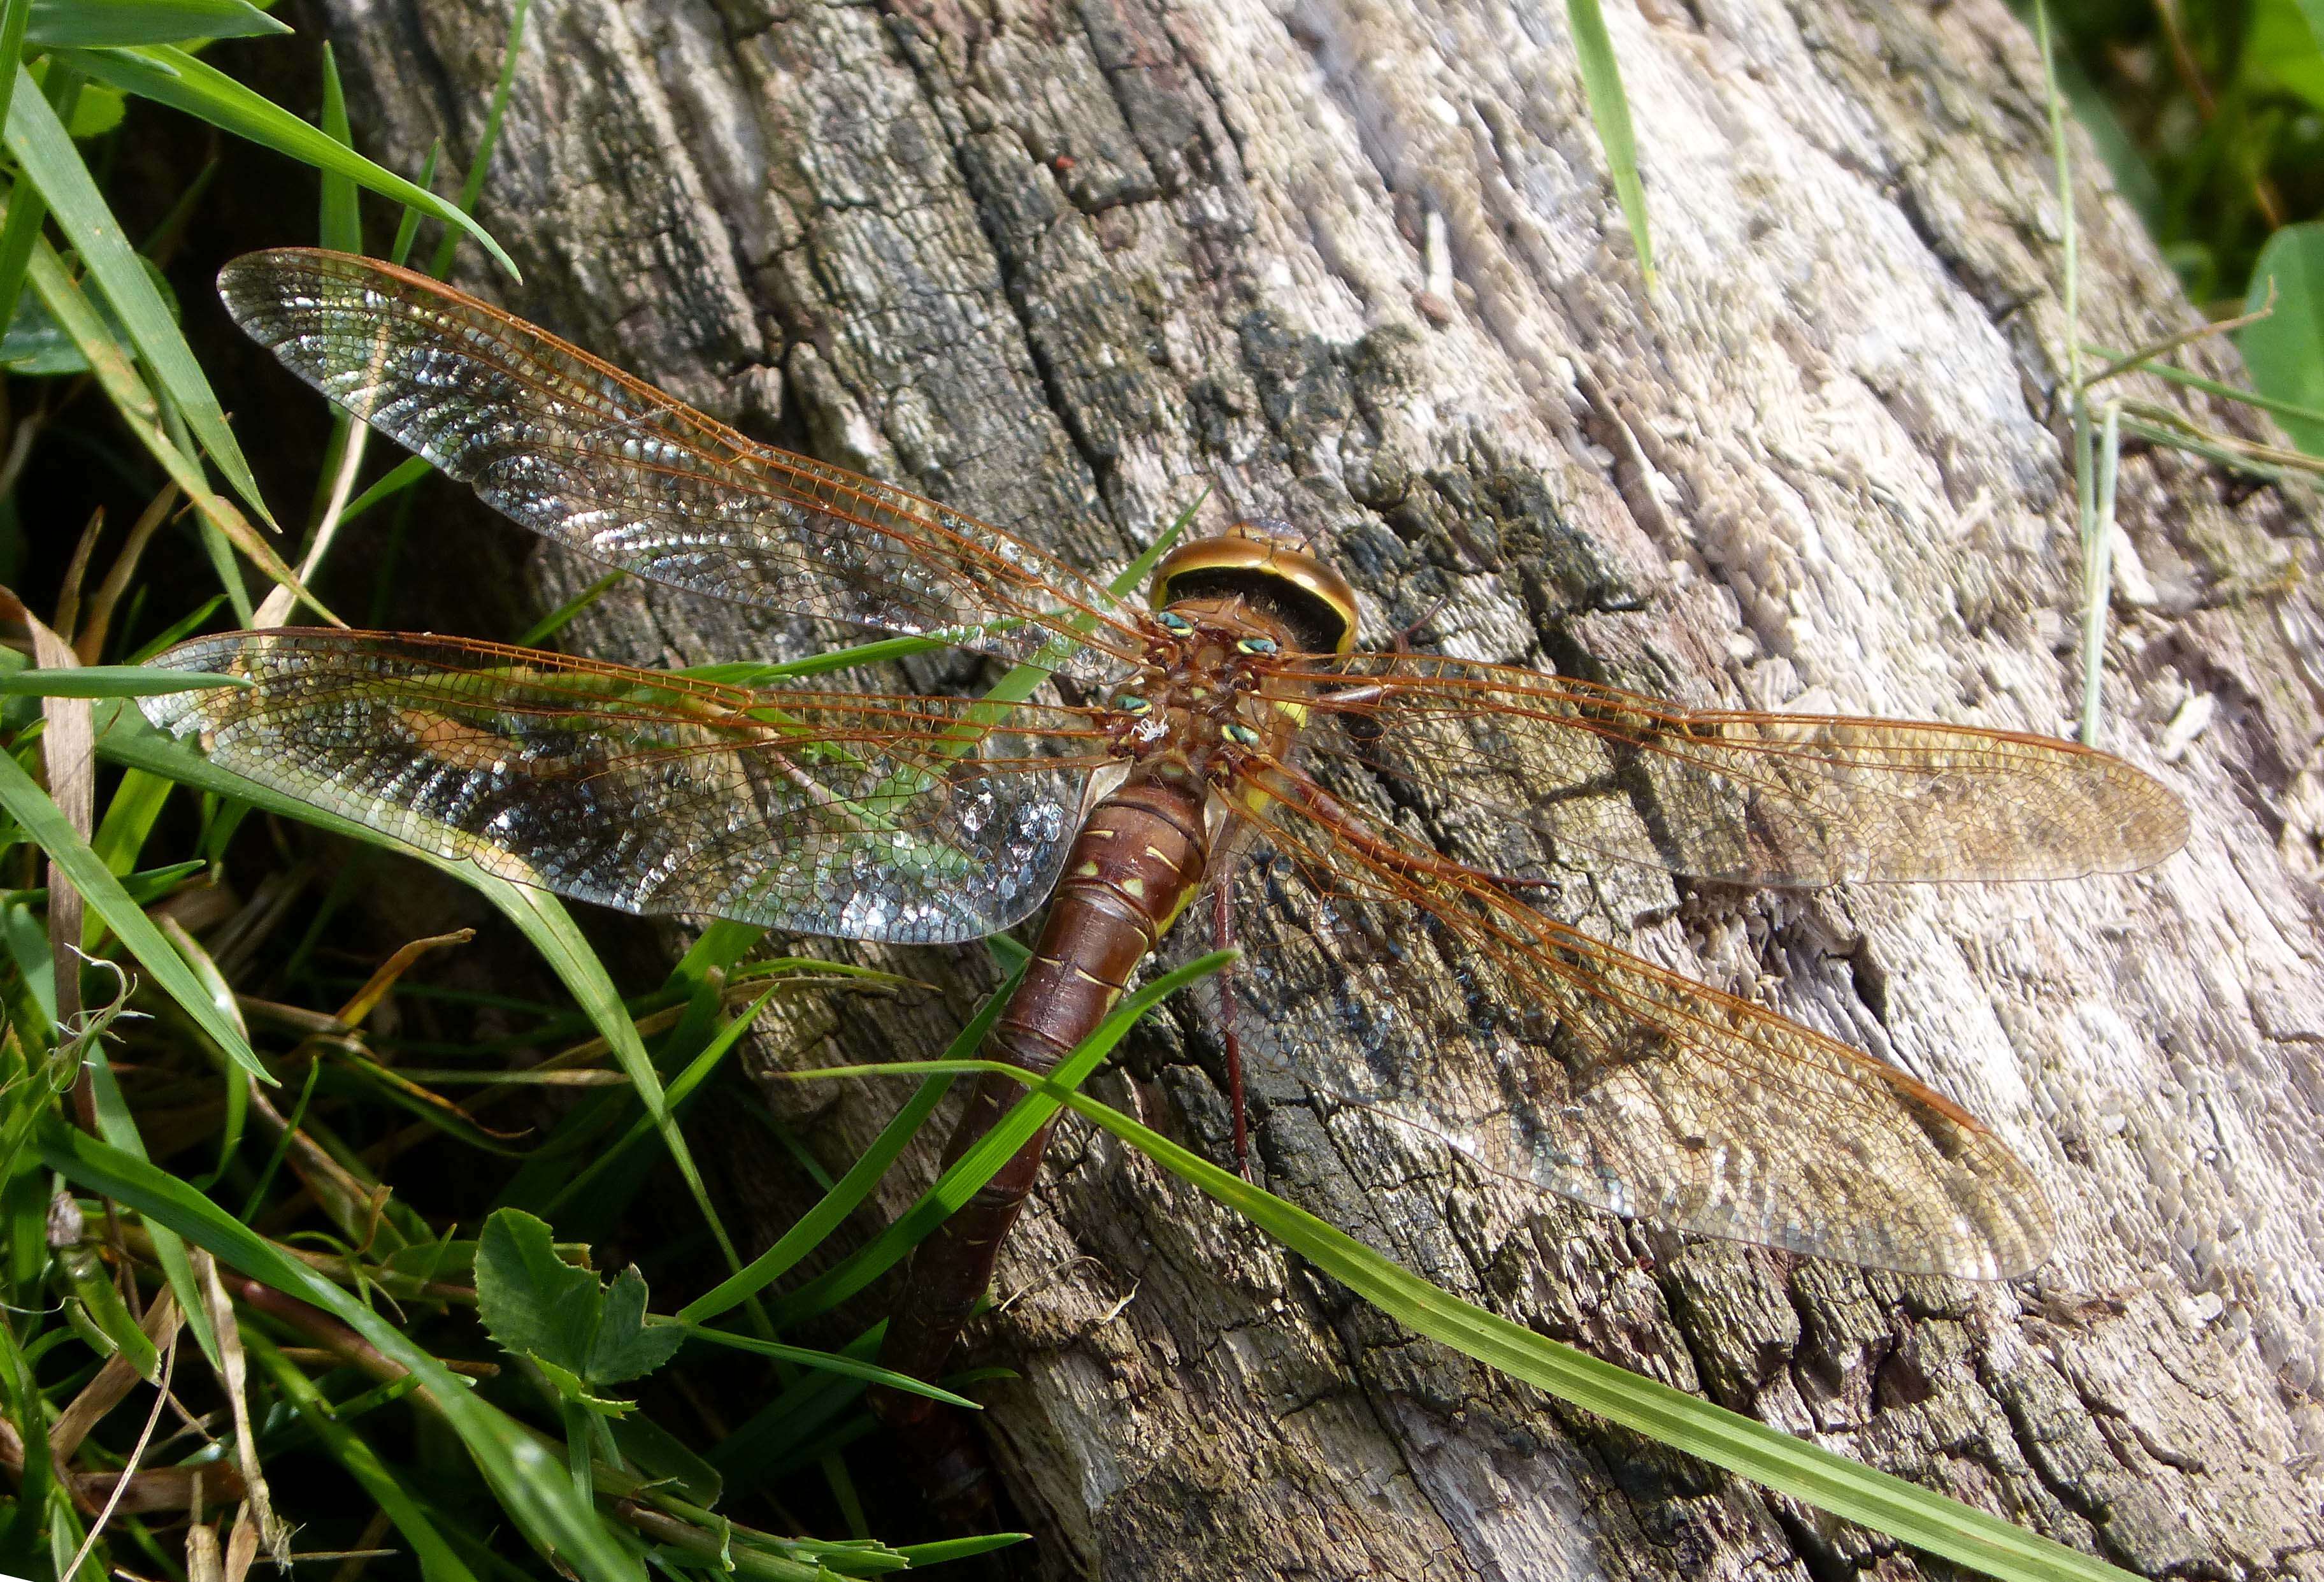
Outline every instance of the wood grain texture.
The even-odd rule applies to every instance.
[[[467,283],[721,415],[1007,523],[1093,568],[1116,563],[1207,483],[1206,525],[1260,512],[1328,528],[1382,638],[1450,598],[1434,629],[1452,652],[1586,672],[1691,702],[1832,708],[2062,732],[2075,713],[2078,556],[2059,384],[2060,254],[2033,42],[2002,5],[1707,0],[1609,8],[1634,107],[1664,288],[1643,295],[1554,0],[890,1],[882,5],[562,0],[539,6],[483,216],[529,272],[519,291],[469,269]],[[1669,1237],[1449,1177],[1374,1132],[1321,1124],[1295,1092],[1261,1094],[1256,1162],[1265,1182],[1437,1280],[1544,1330],[2153,1576],[2324,1576],[2324,615],[2314,591],[2316,510],[2165,454],[2125,466],[2103,742],[2157,772],[2197,810],[2190,849],[2147,875],[2069,884],[1746,894],[1618,873],[1574,888],[1574,910],[1618,942],[1890,1058],[1990,1120],[2030,1161],[2059,1208],[2065,1246],[2033,1281],[1993,1288],[1878,1275]],[[974,1357],[1019,1368],[985,1420],[1047,1575],[1498,1577],[1911,1574],[1914,1558],[1546,1401],[1399,1330],[1140,1161],[1070,1125],[1001,1271],[1017,1300],[971,1334]],[[483,0],[323,0],[367,151],[410,169],[438,134],[464,158],[480,126],[506,11]],[[2084,334],[2135,345],[2197,320],[2080,140]],[[599,606],[578,634],[594,652],[650,663],[798,652],[827,635],[632,588]],[[937,1049],[981,965],[931,953],[898,958],[956,987],[948,1001],[798,1013],[788,1041],[819,1059]],[[1227,1124],[1206,1041],[1161,1031],[1106,1091],[1222,1157]],[[897,1100],[871,1091],[782,1103],[841,1161]],[[776,1229],[800,1188],[784,1169],[744,1157],[727,1174]],[[543,556],[544,602],[594,574]],[[2190,696],[2217,710],[2190,742],[2168,728]]]

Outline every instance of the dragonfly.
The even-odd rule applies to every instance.
[[[935,945],[974,940],[1046,913],[1022,979],[988,1035],[987,1057],[1043,1074],[1097,1028],[1181,917],[1270,906],[1298,922],[1300,947],[1250,970],[1270,1011],[1353,1052],[1310,1087],[1434,1137],[1492,1176],[1667,1227],[1880,1268],[1990,1280],[2023,1274],[2043,1260],[2054,1223],[2031,1170],[1967,1109],[1889,1065],[1768,1010],[1631,955],[1553,915],[1551,877],[1623,864],[1741,885],[2070,878],[2150,866],[2183,844],[2188,814],[2171,790],[2115,755],[2040,735],[1936,723],[1695,708],[1560,674],[1359,642],[1360,599],[1312,534],[1257,518],[1172,547],[1130,598],[1026,539],[885,483],[755,442],[558,338],[420,273],[350,254],[280,249],[234,261],[218,282],[232,317],[309,384],[542,537],[640,578],[742,604],[941,643],[1051,675],[1026,702],[851,689],[817,679],[757,688],[434,634],[290,629],[196,637],[153,661],[248,684],[143,699],[149,717],[239,776],[494,874],[636,913],[717,917],[846,939]],[[917,1252],[885,1342],[884,1364],[923,1379],[940,1370],[1039,1170],[1045,1131]],[[997,1075],[974,1088],[950,1145],[955,1158],[1023,1094]]]

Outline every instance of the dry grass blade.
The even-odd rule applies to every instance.
[[[475,930],[462,929],[447,933],[410,941],[399,948],[339,1010],[336,1017],[341,1027],[351,1030],[359,1027],[400,978],[413,964],[435,950],[467,943],[475,938]]]
[[[2164,338],[2111,361],[2083,381],[2082,389],[2088,390],[2107,380],[2138,369],[2144,365],[2200,341],[2228,334],[2269,318],[2274,310],[2275,285],[2272,277],[2267,283],[2267,298],[2259,308],[2234,318],[2205,323]]]
[[[85,845],[93,830],[94,735],[90,701],[52,695],[42,701],[45,729],[42,742],[51,799],[64,815],[74,835]],[[48,922],[59,1022],[74,1026],[80,1012],[79,974],[84,911],[83,898],[51,855],[48,863],[50,898]],[[0,616],[23,624],[31,636],[35,663],[42,668],[65,668],[78,663],[78,656],[58,634],[38,619],[12,591],[0,587]],[[92,1102],[85,1080],[76,1085],[76,1103],[84,1125],[93,1125]]]
[[[69,1461],[89,1432],[127,1396],[138,1382],[135,1369],[125,1355],[118,1354],[107,1359],[51,1426],[49,1436],[51,1457],[60,1467]],[[156,1346],[169,1353],[183,1319],[167,1289],[150,1305],[139,1327]]]
[[[102,653],[113,615],[129,587],[143,553],[155,532],[167,520],[181,495],[177,485],[166,483],[140,515],[90,603],[87,617],[74,635],[74,648],[83,664],[97,664]]]
[[[245,1485],[244,1511],[254,1518],[257,1530],[279,1567],[288,1565],[290,1532],[273,1513],[269,1491],[257,1458],[256,1441],[249,1408],[247,1368],[233,1306],[219,1275],[216,1259],[205,1249],[196,1249],[192,1254],[198,1282],[221,1351],[220,1383],[227,1397],[235,1424],[236,1458]]]
[[[88,565],[93,558],[96,545],[103,532],[106,515],[101,505],[91,513],[68,563],[56,605],[55,627],[60,634],[74,631],[78,617],[78,606]]]
[[[164,1350],[161,1374],[149,1415],[128,1457],[122,1476],[115,1481],[106,1501],[88,1530],[78,1550],[59,1573],[61,1577],[75,1577],[116,1511],[146,1450],[169,1397],[178,1348],[174,1328]]]

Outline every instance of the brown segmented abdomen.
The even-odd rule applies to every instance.
[[[1167,760],[1137,771],[1094,807],[1075,840],[1025,977],[985,1041],[984,1056],[1045,1076],[1097,1028],[1120,1000],[1130,980],[1200,885],[1207,865],[1206,784]],[[1038,1173],[1050,1127],[1045,1126],[917,1251],[881,1354],[881,1365],[915,1377],[934,1378],[990,1278],[997,1253]],[[933,1494],[976,1476],[961,1418],[925,1397],[878,1391],[873,1405],[902,1435],[908,1454],[926,1462],[924,1484]],[[979,1080],[945,1152],[947,1167],[1025,1095],[1024,1084],[995,1074]]]

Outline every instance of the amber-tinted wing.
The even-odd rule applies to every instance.
[[[1074,710],[1025,705],[991,725],[993,709],[971,700],[804,690],[749,690],[527,650],[429,636],[284,629],[194,639],[157,658],[160,667],[244,676],[254,685],[141,698],[146,715],[237,774],[443,856],[467,859],[500,876],[635,912],[707,914],[843,938],[914,942],[962,942],[1011,926],[1042,903],[1070,847],[1093,745],[1086,717]]]
[[[920,497],[839,468],[758,444],[563,341],[423,275],[374,260],[314,250],[273,250],[235,259],[219,276],[220,295],[238,324],[323,394],[426,458],[517,523],[585,554],[645,578],[724,599],[944,640],[1013,660],[1032,659],[1078,621],[1088,636],[1058,667],[1090,677],[1113,674],[1127,633],[1098,614],[1112,602],[1104,587],[1016,537]]]
[[[2178,849],[2187,837],[2187,811],[2173,793],[2118,758],[2059,740],[1971,727],[1851,717],[1689,709],[1655,698],[1525,670],[1422,654],[1357,654],[1319,704],[1307,750],[1352,759],[1419,791],[1438,817],[1482,853],[1496,850],[1496,830],[1508,825],[1545,837],[1552,852],[1638,862],[1691,876],[1757,884],[1821,885],[1843,881],[2061,878],[2146,867]]]
[[[2048,1210],[2029,1172],[2000,1141],[1942,1096],[1844,1044],[1591,939],[1328,793],[1296,771],[1254,775],[1255,821],[1276,860],[1247,862],[1243,884],[1268,902],[1246,912],[1251,948],[1236,972],[1244,1056],[1283,1078],[1433,1135],[1481,1169],[1602,1208],[1684,1230],[1895,1270],[1996,1279],[2040,1263],[2052,1232]]]

